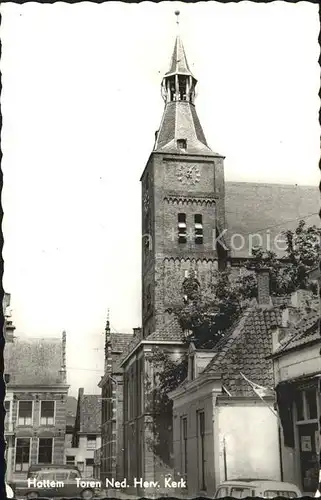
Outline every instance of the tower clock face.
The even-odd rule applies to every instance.
[[[180,182],[185,185],[189,184],[192,185],[196,185],[200,180],[200,173],[199,168],[195,165],[180,165],[177,170],[177,177]]]

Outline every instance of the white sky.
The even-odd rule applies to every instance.
[[[296,183],[316,185],[319,181],[319,83],[318,6],[307,2],[257,4],[244,1],[240,3],[221,4],[213,2],[191,4],[176,2],[125,4],[119,2],[64,4],[3,4],[1,33],[3,48],[1,66],[3,77],[2,104],[3,122],[2,139],[4,186],[2,195],[5,269],[4,288],[10,293],[17,336],[59,336],[64,328],[67,332],[69,376],[72,394],[82,385],[87,392],[96,392],[103,364],[103,333],[107,309],[111,310],[111,325],[118,331],[129,331],[140,322],[140,176],[153,146],[155,130],[159,128],[163,107],[160,91],[160,79],[168,69],[176,32],[174,9],[181,10],[181,33],[190,66],[199,82],[196,106],[206,137],[212,149],[225,155],[226,180]]]

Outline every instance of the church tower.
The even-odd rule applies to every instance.
[[[225,256],[224,248],[216,244],[216,236],[225,229],[224,178],[223,156],[212,151],[208,145],[195,108],[195,92],[197,81],[189,67],[181,37],[177,36],[175,42],[169,70],[164,76],[161,86],[161,91],[165,106],[159,130],[155,133],[155,142],[154,147],[141,178],[142,186],[142,322],[144,339],[152,333],[168,331],[175,322],[168,311],[176,303],[182,300],[182,283],[192,269],[195,273],[199,283],[204,285],[211,277],[213,270],[224,264]]]

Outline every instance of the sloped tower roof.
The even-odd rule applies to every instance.
[[[211,156],[221,156],[217,153],[214,153],[208,146],[203,130],[194,105],[195,95],[195,89],[197,81],[190,69],[181,37],[177,35],[175,41],[169,70],[165,75],[162,82],[162,92],[165,103],[165,107],[160,127],[157,133],[154,148],[154,152],[180,153]],[[182,150],[179,146],[182,142],[187,146]]]

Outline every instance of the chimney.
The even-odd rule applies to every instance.
[[[270,276],[269,269],[267,268],[261,268],[256,271],[257,278],[258,298],[258,303],[260,306],[267,307],[271,305],[270,288]]]
[[[79,388],[78,393],[78,399],[80,399],[84,394],[84,388]]]
[[[141,338],[142,330],[142,328],[140,327],[137,327],[133,328],[133,336],[136,338]]]
[[[312,293],[307,290],[303,290],[301,289],[291,294],[291,303],[293,307],[298,308],[309,308],[311,305]]]
[[[3,299],[3,303],[4,325],[4,333],[5,341],[8,342],[14,342],[14,335],[15,327],[12,320],[11,312],[9,309],[11,299],[11,295],[7,293],[5,293]]]
[[[11,298],[11,294],[4,292],[3,301],[3,312],[5,316],[6,312],[7,309],[10,305]]]

